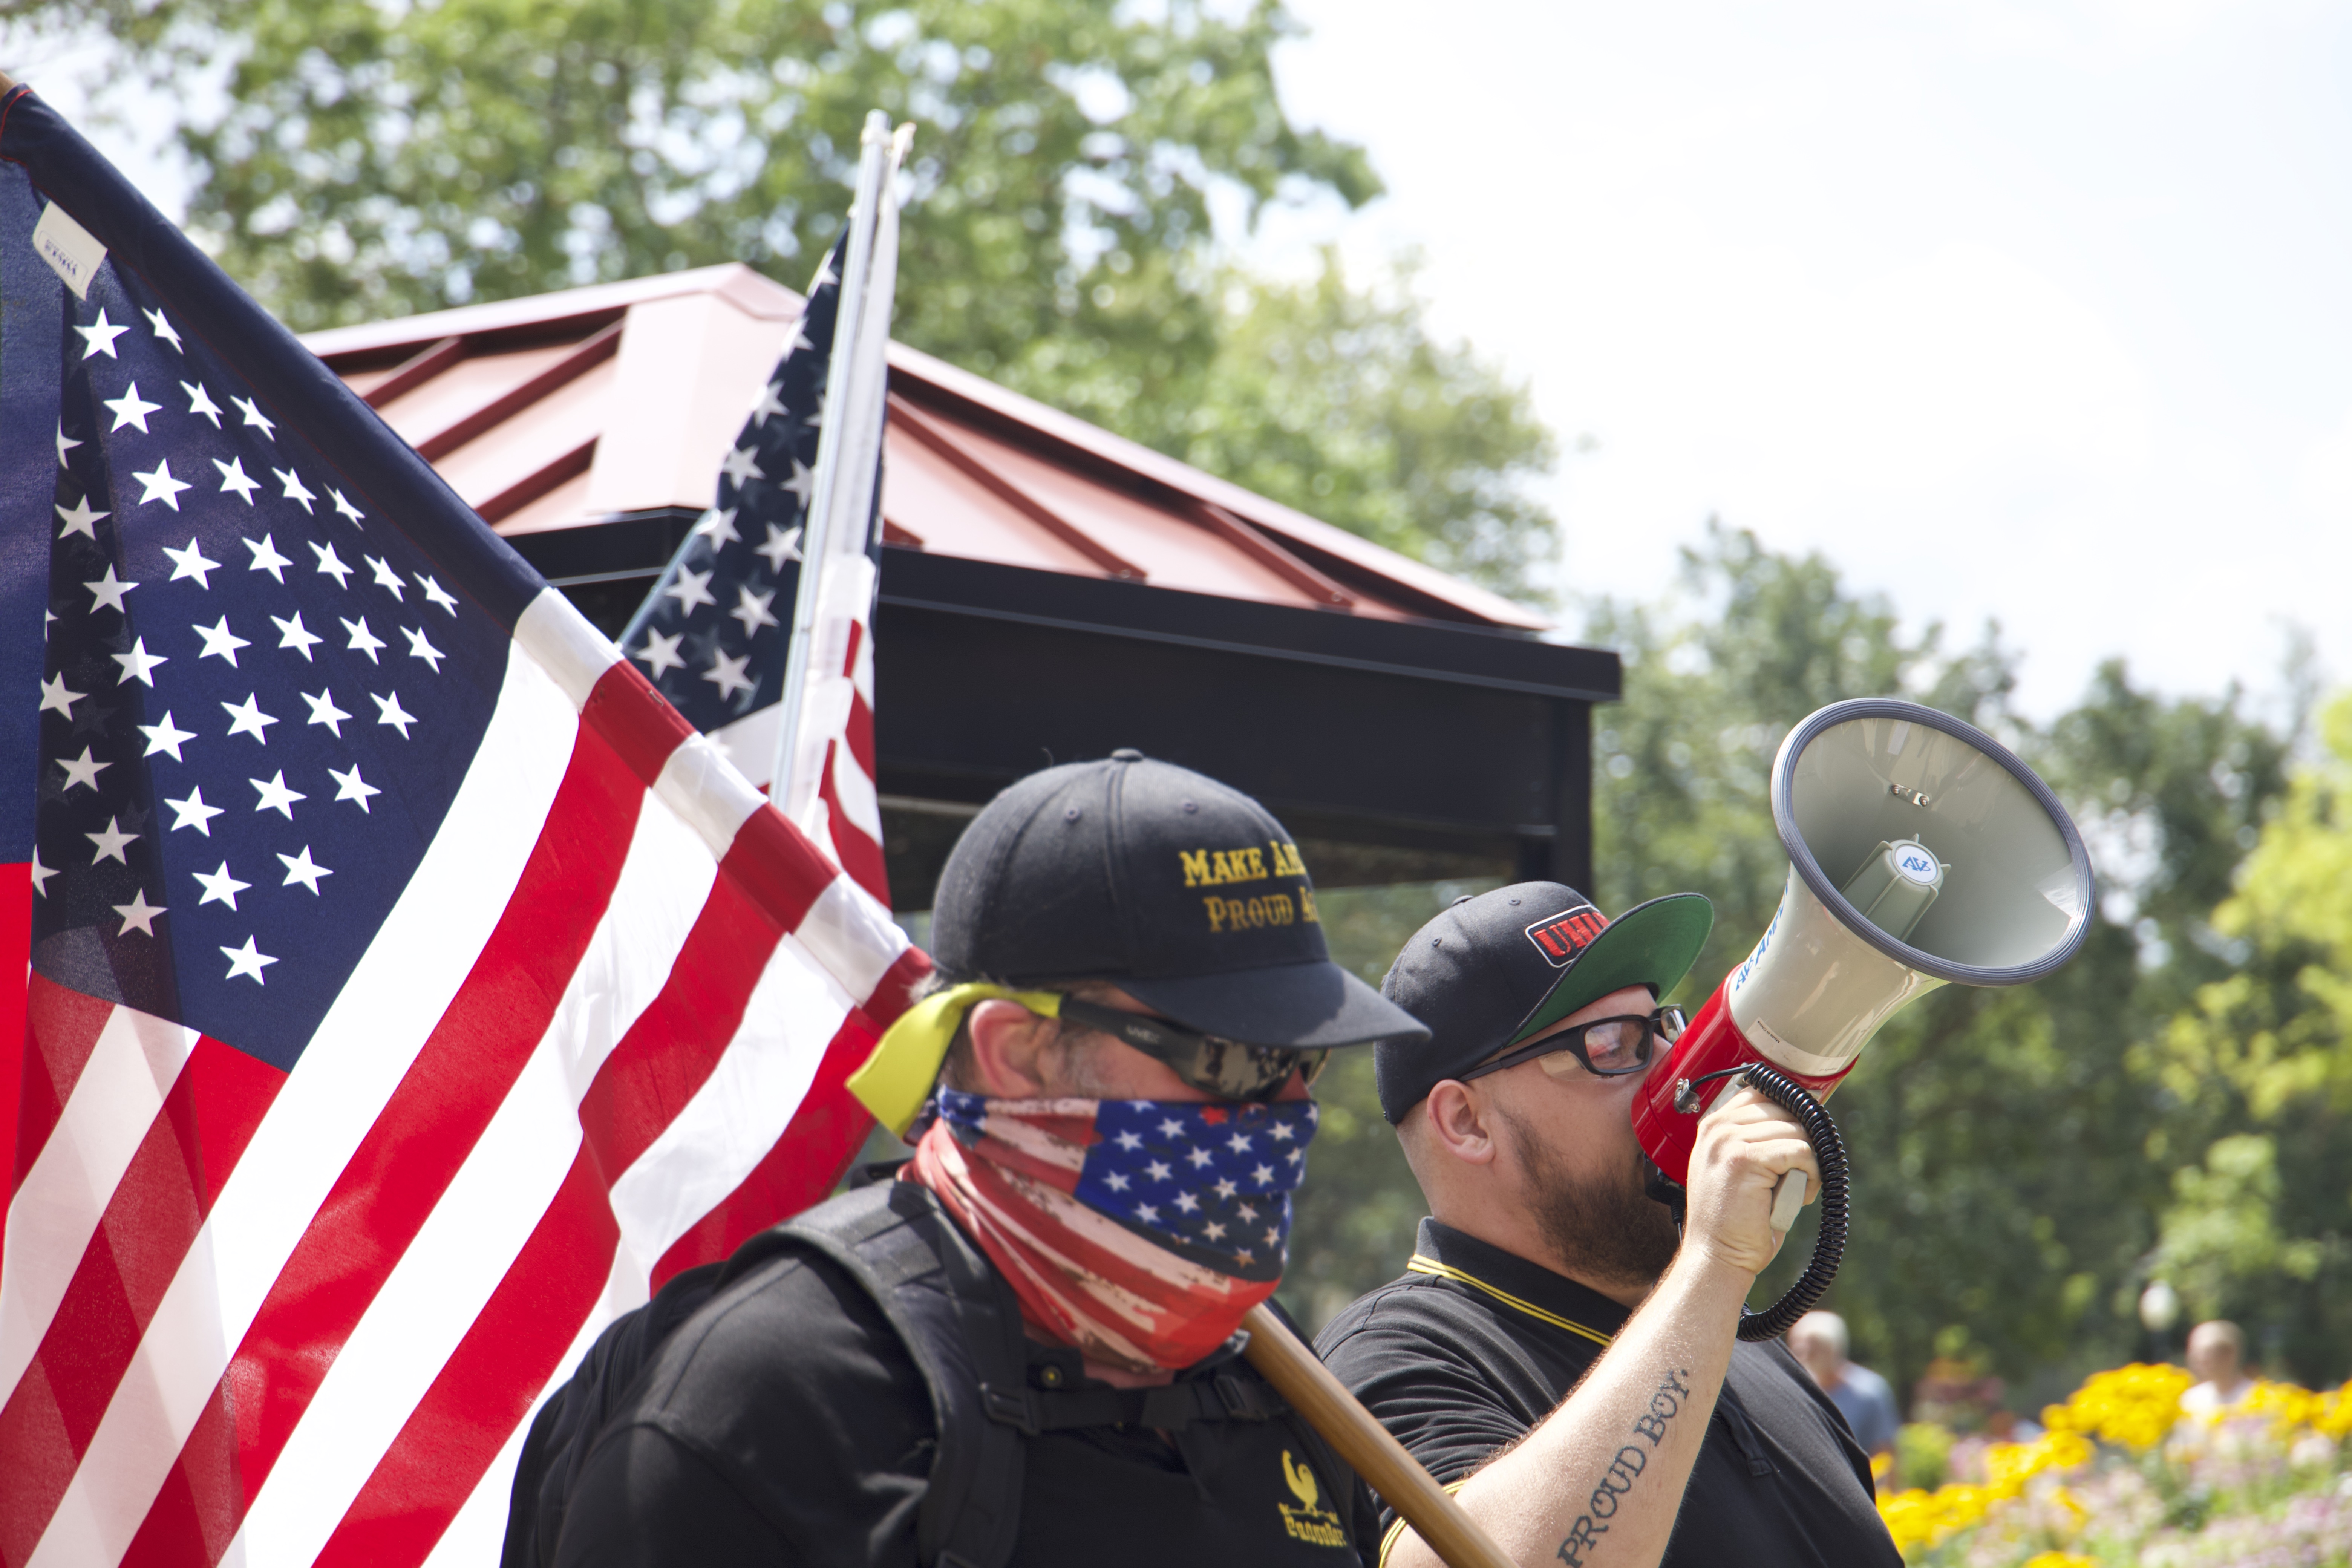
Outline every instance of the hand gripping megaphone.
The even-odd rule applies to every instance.
[[[1812,1305],[1833,1277],[1844,1246],[1845,1158],[1835,1128],[1819,1104],[1850,1071],[1863,1047],[1893,1013],[1944,983],[2001,987],[2037,980],[2065,963],[2085,941],[2095,894],[2090,861],[2079,832],[2047,784],[2005,747],[1964,721],[1909,701],[1871,698],[1832,704],[1796,725],[1780,746],[1769,776],[1772,819],[1792,865],[1777,912],[1753,951],[1719,985],[1645,1083],[1633,1112],[1636,1135],[1656,1171],[1652,1192],[1680,1212],[1699,1115],[1734,1080],[1750,1082],[1804,1122],[1823,1173],[1822,1217],[1813,1261],[1774,1308],[1742,1317],[1741,1339],[1775,1338]],[[1785,1231],[1804,1199],[1804,1176],[1786,1178],[1773,1222]]]

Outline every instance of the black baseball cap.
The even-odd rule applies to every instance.
[[[1642,984],[1662,997],[1690,971],[1712,928],[1710,901],[1696,892],[1671,895],[1639,904],[1611,921],[1582,894],[1560,883],[1536,881],[1512,885],[1457,902],[1421,928],[1401,952],[1383,982],[1382,994],[1430,1026],[1426,1041],[1384,1043],[1375,1053],[1376,1083],[1384,1116],[1396,1124],[1432,1088],[1619,989]]]
[[[945,977],[1030,985],[1050,981],[1101,980],[1116,985],[1187,1028],[1253,1046],[1309,1049],[1428,1040],[1428,1028],[1329,959],[1310,879],[1286,828],[1253,798],[1197,773],[1124,749],[1106,759],[1055,766],[1013,784],[976,816],[950,856],[933,903],[930,953]]]

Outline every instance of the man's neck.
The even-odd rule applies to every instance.
[[[1594,1272],[1579,1260],[1563,1256],[1549,1241],[1541,1229],[1517,1214],[1465,1215],[1433,1211],[1433,1217],[1448,1227],[1570,1280],[1631,1310],[1636,1310],[1658,1284],[1655,1277],[1645,1279],[1607,1276]]]

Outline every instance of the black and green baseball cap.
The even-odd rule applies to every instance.
[[[1386,1040],[1375,1048],[1375,1077],[1383,1112],[1394,1125],[1440,1081],[1458,1075],[1615,991],[1640,984],[1662,997],[1688,973],[1712,929],[1712,905],[1697,892],[1670,895],[1639,904],[1612,921],[1579,891],[1557,882],[1517,883],[1456,902],[1417,931],[1393,963],[1382,984],[1382,994],[1430,1027],[1428,1040]]]

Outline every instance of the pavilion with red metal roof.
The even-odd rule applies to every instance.
[[[1010,780],[1040,766],[1129,746],[1199,769],[1257,795],[1293,828],[1323,884],[1486,875],[1543,876],[1590,886],[1590,707],[1621,689],[1614,654],[1541,640],[1547,622],[1519,605],[894,342],[885,458],[883,573],[875,622],[877,747],[893,889],[902,908],[926,907],[940,862],[971,813]],[[321,332],[305,340],[509,542],[609,633],[617,634],[712,496],[719,468],[800,315],[800,298],[746,267],[730,264]]]

